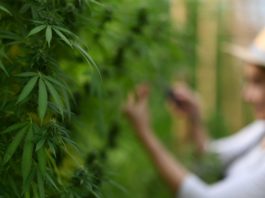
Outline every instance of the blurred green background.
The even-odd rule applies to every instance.
[[[81,37],[89,47],[89,52],[99,66],[101,76],[80,64],[62,61],[63,68],[78,82],[76,89],[83,94],[79,102],[79,114],[76,120],[76,130],[80,132],[76,139],[88,155],[94,152],[101,157],[97,158],[104,169],[105,176],[100,191],[104,197],[164,198],[172,196],[154,168],[146,153],[135,137],[132,130],[121,113],[121,107],[129,91],[133,89],[139,83],[148,83],[151,87],[151,102],[150,106],[153,125],[157,136],[172,153],[191,169],[206,180],[215,181],[219,175],[219,167],[213,162],[211,157],[207,156],[199,161],[194,153],[192,145],[181,143],[183,139],[183,122],[170,117],[165,104],[165,89],[176,81],[185,81],[195,90],[199,92],[203,103],[204,121],[212,137],[222,137],[234,131],[251,120],[251,114],[240,98],[240,70],[233,67],[238,62],[222,51],[222,43],[232,41],[232,32],[227,20],[229,12],[229,5],[222,1],[207,2],[192,0],[170,2],[161,0],[143,1],[137,0],[113,1],[103,2],[98,5],[94,5],[90,18],[85,24],[81,24]],[[105,143],[104,139],[111,139],[112,144],[111,149],[103,150]],[[103,161],[100,151],[104,153]]]
[[[204,163],[193,166],[196,158],[193,152],[192,146],[181,144],[181,132],[175,130],[181,130],[181,123],[171,118],[166,109],[165,102],[165,90],[176,80],[186,81],[193,88],[199,90],[209,85],[213,85],[205,96],[210,95],[209,102],[212,106],[205,115],[205,121],[214,137],[221,137],[228,133],[228,124],[225,118],[222,107],[224,96],[222,92],[223,82],[221,70],[222,61],[221,42],[229,37],[222,23],[222,15],[225,11],[216,3],[216,10],[208,17],[216,23],[219,33],[204,31],[207,41],[200,40],[198,32],[203,22],[199,20],[201,5],[199,1],[183,1],[186,11],[185,22],[178,21],[178,17],[174,19],[175,6],[171,2],[158,0],[154,1],[117,1],[113,1],[94,6],[90,18],[86,24],[82,24],[81,35],[89,47],[89,52],[99,66],[102,81],[97,73],[91,73],[89,69],[75,63],[68,62],[62,62],[63,67],[79,83],[77,89],[83,89],[83,94],[80,102],[80,114],[76,122],[77,129],[82,135],[77,137],[78,143],[82,145],[84,150],[90,153],[104,147],[104,138],[114,139],[113,149],[105,151],[108,159],[104,165],[105,178],[103,179],[102,192],[103,197],[128,197],[141,198],[152,197],[163,198],[172,196],[152,165],[147,155],[135,137],[132,130],[123,117],[120,110],[128,92],[140,83],[146,82],[151,85],[151,110],[153,125],[157,135],[168,149],[174,153],[190,168],[202,175],[208,174],[208,178],[215,178],[215,170],[203,172]],[[209,42],[212,37],[217,40],[211,50],[214,51],[207,56],[214,56],[215,63],[201,68],[199,64],[202,59],[197,51],[200,42]],[[198,76],[202,72],[206,75],[215,76],[211,79]],[[83,122],[79,127],[80,118]]]

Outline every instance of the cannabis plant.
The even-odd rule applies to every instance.
[[[82,197],[94,194],[88,174],[77,177],[75,172],[67,182],[59,175],[60,153],[69,153],[68,149],[78,149],[72,138],[70,123],[72,118],[71,106],[74,100],[70,79],[61,68],[60,61],[63,57],[73,54],[77,57],[83,57],[82,62],[86,61],[95,71],[97,67],[88,53],[84,45],[77,35],[78,31],[78,19],[84,10],[88,10],[92,1],[80,0],[19,0],[15,1],[3,0],[0,3],[0,95],[0,136],[0,197]],[[79,193],[78,188],[73,188],[81,179],[86,180],[83,193]]]

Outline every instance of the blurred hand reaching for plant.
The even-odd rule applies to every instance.
[[[203,127],[200,114],[199,101],[195,94],[186,84],[179,84],[179,83],[172,87],[170,92],[168,93],[169,99],[168,101],[170,109],[169,110],[174,114],[180,114],[187,118],[188,123],[187,132],[192,141],[194,141],[199,153],[203,153],[205,150],[205,145],[207,145],[208,137]],[[123,108],[123,111],[134,128],[136,133],[144,143],[146,141],[150,138],[151,129],[148,105],[149,101],[149,87],[146,85],[139,85],[133,92],[129,94],[126,102]]]
[[[169,109],[174,115],[178,115],[183,116],[188,119],[192,119],[192,120],[196,119],[200,119],[200,109],[198,97],[196,95],[185,83],[177,83],[171,88],[167,94],[168,94],[168,101]]]
[[[123,112],[124,112],[128,119],[136,129],[142,129],[146,128],[150,126],[149,119],[149,111],[148,107],[149,99],[149,88],[147,85],[143,84],[138,86],[137,86],[135,90],[131,93],[129,94],[126,102],[123,108]]]

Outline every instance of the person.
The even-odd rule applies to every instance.
[[[234,55],[243,59],[247,63],[244,67],[244,77],[243,98],[252,105],[256,120],[231,136],[217,140],[212,140],[205,132],[201,119],[201,114],[198,102],[195,98],[193,93],[187,86],[181,85],[176,86],[172,91],[174,95],[181,103],[177,104],[173,102],[170,103],[175,110],[185,115],[188,123],[192,139],[200,153],[211,152],[216,154],[221,161],[225,176],[222,180],[210,185],[201,180],[198,176],[191,172],[169,153],[156,137],[152,128],[150,125],[148,105],[149,95],[149,87],[146,85],[139,85],[134,92],[129,95],[123,109],[137,136],[146,149],[162,177],[176,196],[180,198],[265,198],[265,94],[265,27],[254,41],[251,47],[247,49],[236,46],[230,46],[229,49]]]

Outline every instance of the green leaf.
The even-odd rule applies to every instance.
[[[73,45],[80,53],[85,59],[86,61],[94,67],[100,76],[101,78],[101,75],[99,69],[97,65],[93,59],[80,45],[76,43],[73,44]]]
[[[33,197],[36,198],[40,198],[38,191],[38,190],[37,186],[38,187],[34,182],[31,186],[32,192]]]
[[[26,85],[25,85],[18,98],[17,103],[20,103],[22,101],[30,94],[34,87],[38,79],[38,77],[34,77],[30,79]]]
[[[70,145],[77,151],[79,151],[79,149],[77,143],[70,138],[66,137],[64,137],[62,138],[64,142]]]
[[[3,6],[0,5],[0,10],[1,10],[12,16],[12,14],[8,9]]]
[[[44,78],[48,80],[52,83],[55,84],[60,87],[64,89],[67,87],[64,85],[64,84],[57,80],[49,76],[45,76]]]
[[[69,120],[71,117],[71,108],[69,98],[67,93],[64,89],[63,92],[64,101],[65,105]]]
[[[21,77],[30,77],[35,76],[38,74],[35,72],[25,72],[21,73],[14,76]]]
[[[36,145],[36,146],[35,150],[38,151],[45,143],[46,139],[44,138],[43,138],[39,141],[38,142]]]
[[[38,165],[40,172],[43,178],[44,177],[46,176],[46,157],[45,148],[43,147],[41,147],[37,152]]]
[[[22,158],[22,163],[21,165],[22,169],[22,173],[23,180],[24,184],[28,177],[31,171],[32,161],[33,144],[33,131],[32,126],[30,126],[28,131],[26,132],[28,133],[25,140],[23,151]]]
[[[46,25],[41,25],[39,26],[38,26],[32,29],[29,33],[27,37],[31,36],[35,34],[36,34],[44,29],[45,29]]]
[[[28,177],[23,184],[22,192],[22,196],[24,194],[27,194],[24,196],[22,197],[30,197],[26,195],[30,192],[29,191],[29,190],[31,186],[33,179],[36,173],[36,168],[33,166],[31,171],[30,172]]]
[[[52,177],[48,174],[46,176],[47,179],[54,188],[58,191],[60,191],[58,187],[54,181],[53,181]]]
[[[37,177],[37,181],[38,187],[40,198],[44,198],[45,196],[45,190],[43,178],[44,178],[43,175],[42,176],[40,172],[38,172]]]
[[[72,36],[73,37],[77,38],[79,37],[72,32],[65,28],[58,26],[53,26],[53,29],[57,29],[57,30]]]
[[[63,116],[63,104],[61,99],[58,93],[51,83],[50,83],[47,81],[45,81],[46,86],[47,85],[49,92],[53,98],[56,105],[59,110],[61,115]]]
[[[20,38],[21,40],[20,36],[12,32],[8,31],[0,30],[0,38],[14,40],[14,41],[18,41]]]
[[[97,198],[101,198],[101,197],[97,192],[93,190],[93,187],[90,192]]]
[[[42,122],[44,118],[47,110],[48,99],[46,86],[42,79],[40,79],[39,82],[39,88],[38,105],[38,113],[41,120]]]
[[[72,47],[72,46],[71,42],[67,39],[63,33],[58,30],[58,29],[55,28],[53,29],[56,33],[65,43],[71,47]]]
[[[54,145],[52,142],[48,141],[49,148],[52,154],[56,157],[56,153]]]
[[[94,0],[90,0],[89,3],[91,2],[92,3],[96,4],[96,5],[105,7],[104,4],[98,1]]]
[[[17,123],[13,125],[12,125],[3,131],[1,134],[4,134],[15,131],[16,130],[23,128],[26,124],[25,122],[23,123]]]
[[[25,127],[19,131],[16,135],[13,140],[9,145],[5,153],[3,163],[6,164],[12,157],[18,147],[24,136],[27,129],[27,127]]]
[[[52,83],[63,89],[66,89],[69,95],[73,98],[73,97],[72,93],[70,89],[67,85],[66,83],[61,82],[56,79],[49,76],[45,76],[44,78],[48,80]]]
[[[46,29],[46,40],[48,44],[49,48],[50,47],[50,43],[52,39],[52,30],[50,25],[48,25]]]
[[[6,69],[1,60],[0,61],[0,67],[4,72],[6,75],[6,76],[10,76],[9,75]]]

